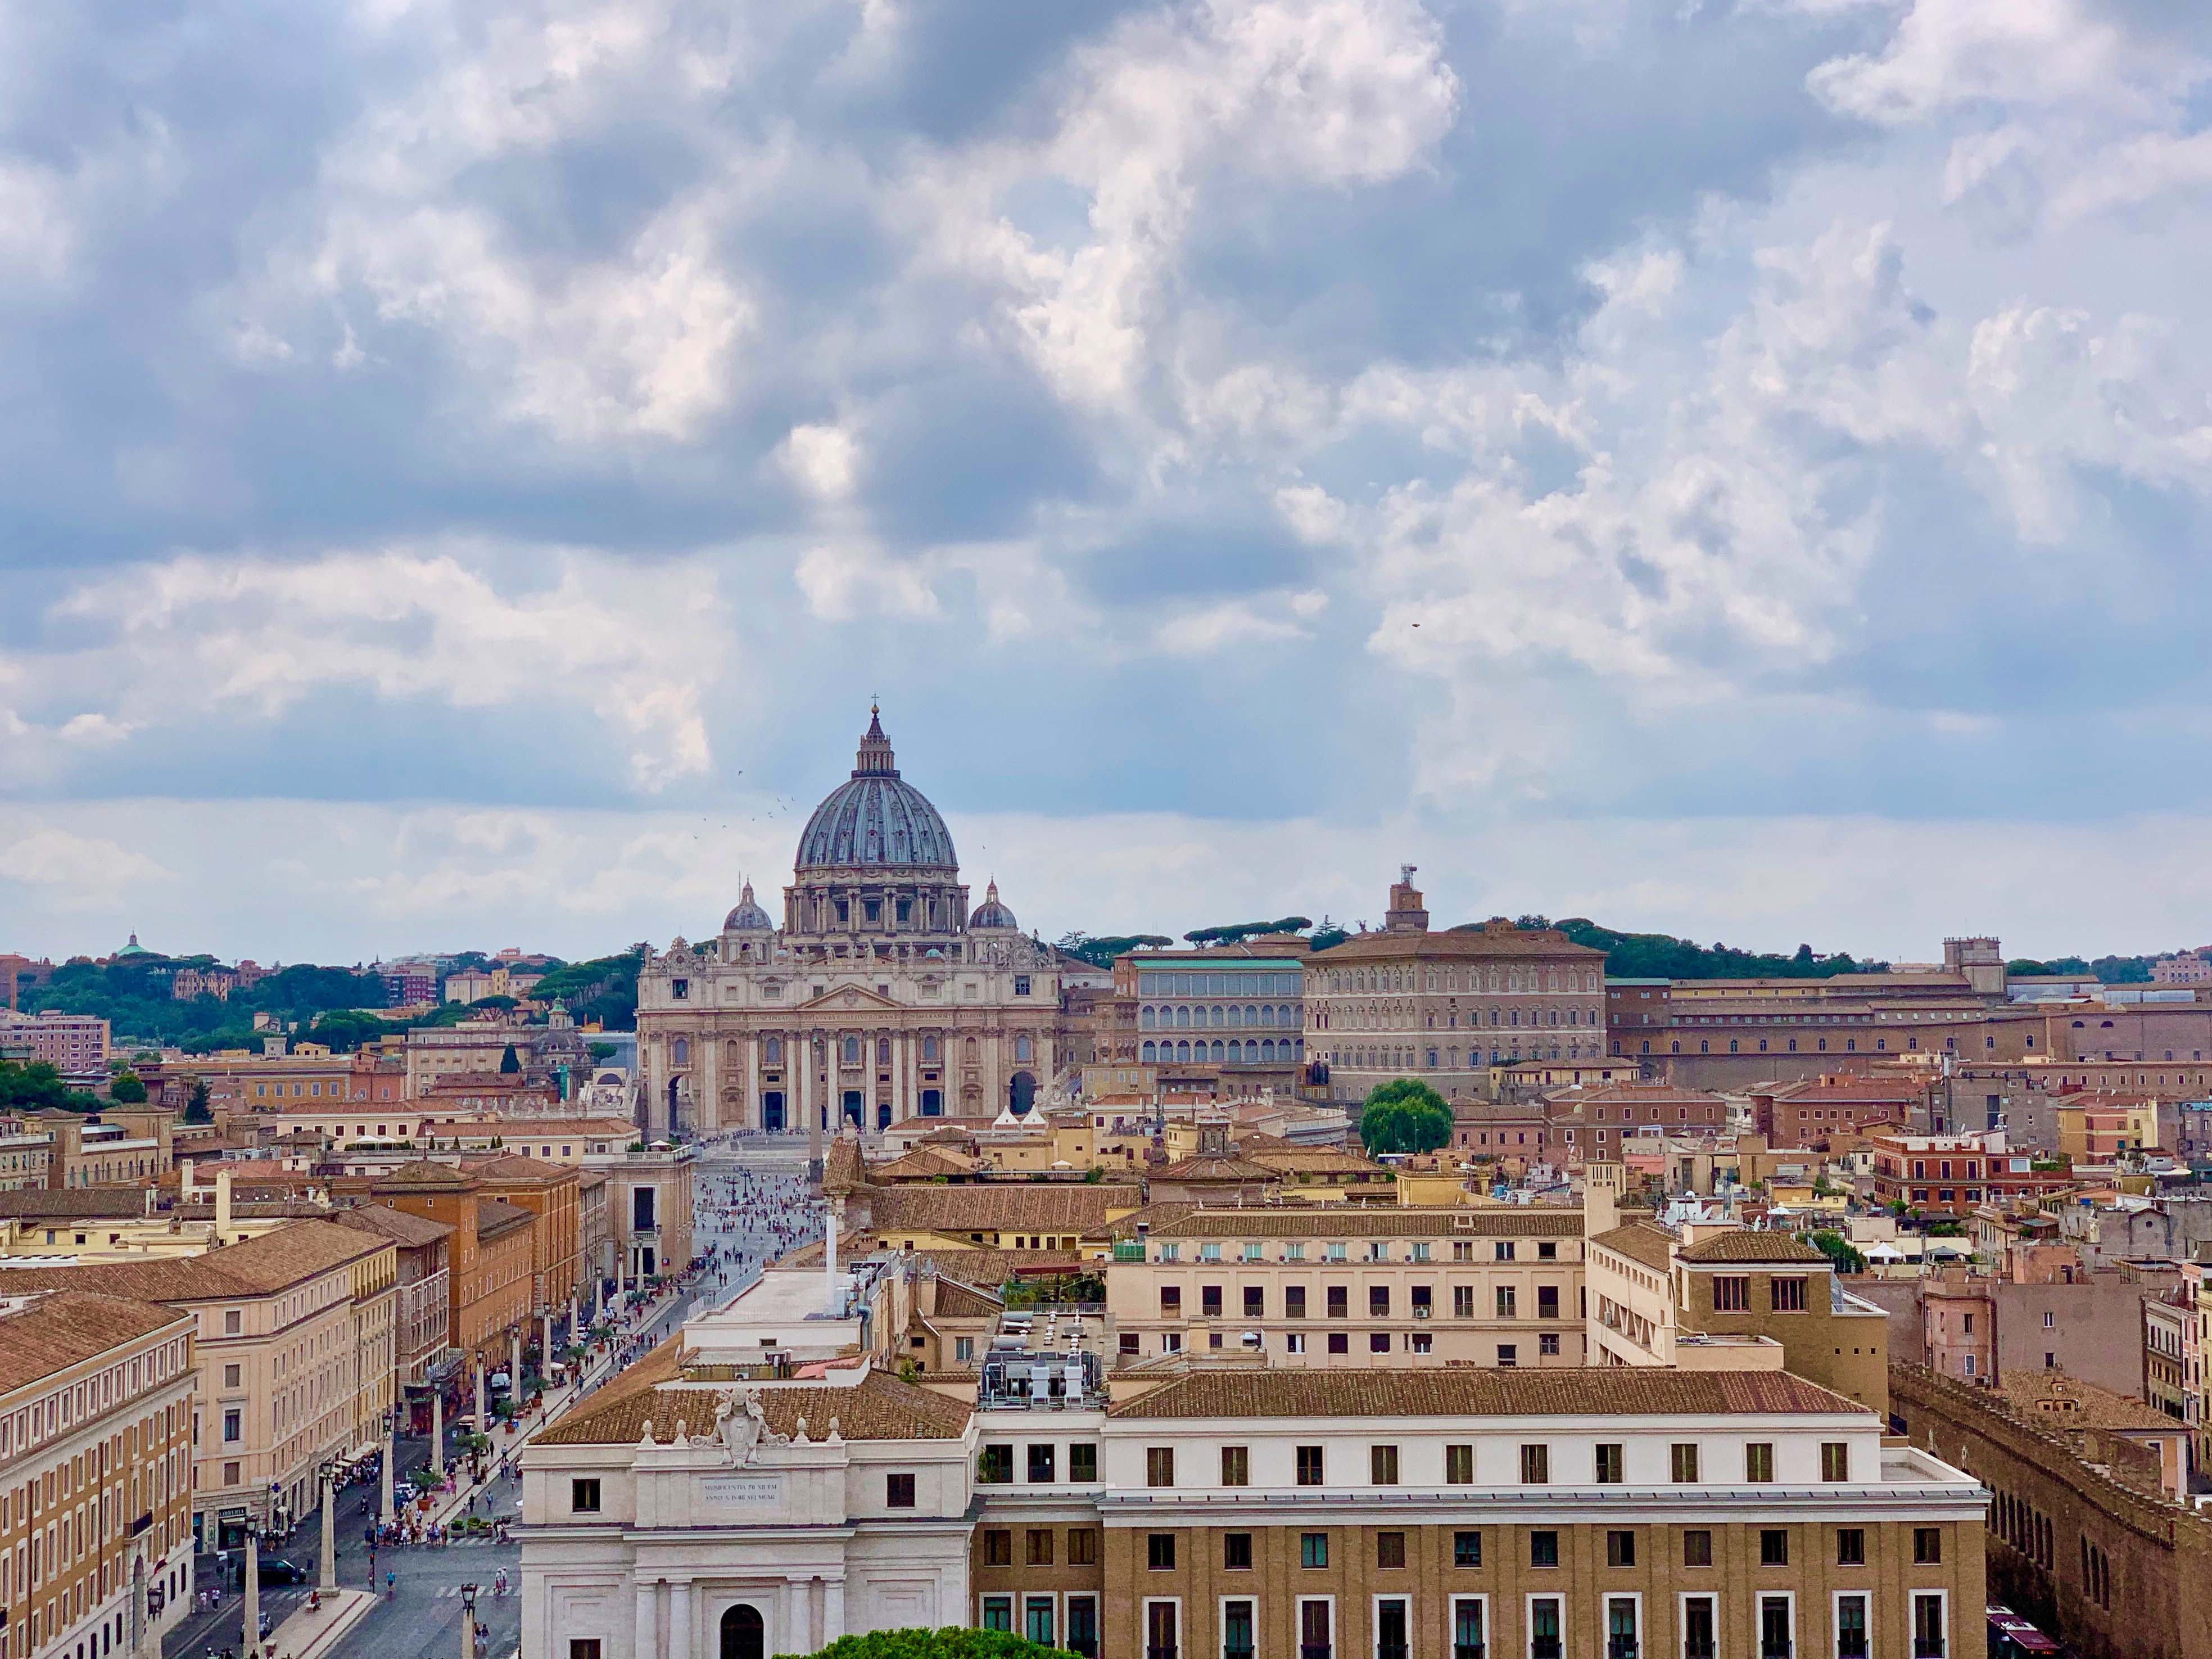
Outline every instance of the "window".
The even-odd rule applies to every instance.
[[[1486,1659],[1486,1638],[1485,1602],[1474,1598],[1455,1598],[1453,1603],[1452,1620],[1453,1646],[1450,1659]]]
[[[1770,1280],[1771,1305],[1773,1311],[1804,1311],[1806,1305],[1806,1279],[1802,1277],[1775,1277]]]
[[[1822,1443],[1820,1455],[1821,1480],[1830,1482],[1842,1482],[1850,1480],[1850,1448],[1848,1443]]]
[[[1699,1448],[1696,1443],[1674,1443],[1671,1448],[1671,1479],[1677,1483],[1696,1483],[1699,1478]]]
[[[1151,1487],[1172,1487],[1175,1484],[1175,1452],[1173,1448],[1154,1447],[1146,1450],[1146,1485]]]
[[[1146,1659],[1178,1659],[1178,1604],[1171,1601],[1153,1601],[1146,1604]]]
[[[1067,1560],[1070,1565],[1095,1565],[1097,1561],[1097,1532],[1093,1528],[1076,1528],[1069,1529],[1067,1535]]]
[[[1515,1261],[1516,1247],[1514,1241],[1497,1241],[1494,1245],[1493,1256],[1495,1261],[1502,1262]]]
[[[1935,1528],[1916,1528],[1913,1534],[1913,1559],[1915,1565],[1941,1565],[1942,1557],[1941,1529]]]
[[[1537,1316],[1540,1319],[1554,1320],[1559,1318],[1559,1287],[1555,1285],[1540,1285],[1537,1290]]]
[[[1029,1528],[1026,1538],[1026,1564],[1030,1566],[1052,1565],[1054,1559],[1054,1532],[1049,1528]]]
[[[1255,1319],[1264,1317],[1265,1290],[1260,1286],[1245,1286],[1243,1294],[1243,1310],[1245,1317]]]
[[[1943,1595],[1935,1592],[1916,1592],[1913,1596],[1913,1659],[1942,1659],[1947,1651]]]
[[[1328,1534],[1324,1532],[1304,1532],[1300,1534],[1300,1560],[1302,1568],[1316,1569],[1326,1568],[1328,1563]]]
[[[1683,1563],[1686,1567],[1710,1567],[1712,1564],[1712,1535],[1709,1529],[1690,1529],[1683,1532]]]
[[[1008,1529],[989,1528],[983,1532],[985,1565],[1011,1566],[1012,1563],[1012,1532]]]
[[[1217,1318],[1221,1316],[1223,1309],[1222,1288],[1218,1285],[1207,1285],[1200,1287],[1200,1313],[1202,1317]]]
[[[1482,1534],[1479,1530],[1455,1532],[1453,1565],[1461,1568],[1480,1568],[1483,1565]]]
[[[1520,1448],[1520,1476],[1522,1484],[1544,1484],[1548,1482],[1548,1447],[1545,1444],[1522,1444]]]
[[[1539,1349],[1540,1356],[1555,1357],[1560,1353],[1560,1337],[1555,1334],[1545,1334],[1539,1336]]]
[[[1607,1600],[1606,1620],[1607,1659],[1637,1659],[1638,1650],[1638,1615],[1640,1604],[1636,1596],[1611,1596]]]
[[[1555,1529],[1531,1530],[1529,1536],[1529,1564],[1532,1568],[1556,1568],[1559,1565],[1559,1534]]]
[[[602,1659],[603,1646],[600,1638],[571,1638],[568,1644],[568,1659]]]
[[[1349,1334],[1340,1332],[1328,1333],[1327,1339],[1327,1352],[1333,1355],[1344,1355],[1349,1352]]]
[[[1682,1605],[1682,1659],[1716,1659],[1717,1621],[1713,1597],[1697,1596],[1686,1599]]]
[[[1072,1482],[1095,1482],[1097,1479],[1097,1446],[1091,1443],[1075,1443],[1069,1447],[1069,1478]]]
[[[1028,1480],[1033,1484],[1050,1484],[1055,1480],[1055,1446],[1051,1443],[1030,1443],[1027,1449]]]
[[[1402,1569],[1406,1564],[1406,1535],[1403,1531],[1377,1531],[1375,1534],[1376,1551],[1376,1565],[1378,1569]]]
[[[1049,1647],[1054,1643],[1054,1599],[1048,1594],[1024,1597],[1024,1636],[1030,1643]]]
[[[1251,1570],[1253,1564],[1253,1537],[1249,1532],[1229,1532],[1223,1534],[1223,1567],[1227,1570]]]
[[[1399,1448],[1394,1444],[1377,1444],[1370,1447],[1370,1484],[1380,1486],[1394,1486],[1399,1483]]]
[[[1344,1319],[1348,1317],[1348,1286],[1331,1285],[1327,1287],[1327,1317],[1333,1319]]]
[[[235,1443],[242,1440],[242,1413],[240,1408],[234,1407],[226,1409],[223,1414],[222,1438],[225,1443]]]
[[[1536,1597],[1528,1602],[1529,1659],[1559,1659],[1562,1652],[1561,1636],[1562,1612],[1559,1599],[1553,1597]]]
[[[1759,1564],[1763,1566],[1788,1566],[1790,1559],[1788,1531],[1783,1528],[1762,1528],[1759,1533]]]
[[[1176,1565],[1176,1535],[1172,1533],[1152,1533],[1147,1535],[1147,1553],[1148,1569],[1153,1571],[1171,1571]]]
[[[1370,1287],[1370,1317],[1384,1318],[1389,1317],[1390,1302],[1390,1292],[1389,1287],[1377,1285]]]
[[[1465,1319],[1474,1317],[1474,1287],[1468,1285],[1453,1285],[1453,1303],[1455,1317]]]
[[[1595,1480],[1600,1484],[1621,1484],[1625,1481],[1624,1449],[1622,1444],[1615,1443],[1601,1443],[1595,1447]]]
[[[1713,1280],[1713,1306],[1716,1311],[1747,1311],[1749,1304],[1749,1279],[1744,1276],[1717,1276]]]
[[[1284,1292],[1284,1316],[1288,1319],[1304,1319],[1306,1316],[1306,1288],[1302,1285],[1286,1286]]]
[[[1499,1368],[1507,1369],[1515,1368],[1517,1364],[1517,1344],[1501,1343],[1497,1346],[1497,1364]]]
[[[1471,1485],[1474,1481],[1474,1448],[1472,1443],[1447,1444],[1445,1450],[1445,1481],[1450,1485]]]
[[[1864,1595],[1844,1595],[1837,1598],[1835,1627],[1837,1659],[1866,1659],[1869,1653],[1869,1629],[1868,1599]]]
[[[223,1370],[223,1386],[227,1389],[238,1389],[241,1384],[241,1368],[240,1364],[225,1364]]]
[[[1011,1632],[1012,1629],[1012,1597],[1006,1595],[989,1595],[982,1598],[981,1626],[984,1630]]]
[[[1324,1449],[1318,1445],[1299,1445],[1295,1451],[1296,1483],[1301,1486],[1322,1485],[1324,1481]]]
[[[1636,1534],[1631,1529],[1612,1529],[1607,1533],[1607,1566],[1616,1568],[1633,1567],[1636,1564]]]
[[[1011,1484],[1013,1479],[1012,1445],[987,1445],[978,1452],[977,1484]]]
[[[241,1334],[241,1315],[240,1310],[226,1310],[224,1316],[224,1333],[228,1335],[234,1335]]]
[[[1745,1449],[1745,1478],[1747,1483],[1771,1483],[1773,1480],[1773,1445],[1770,1443],[1748,1443]]]
[[[1306,1598],[1298,1603],[1300,1659],[1332,1659],[1333,1604],[1328,1600]]]
[[[1836,1534],[1836,1561],[1838,1565],[1863,1565],[1865,1562],[1865,1540],[1863,1528],[1838,1528]]]
[[[580,1514],[598,1513],[600,1509],[600,1481],[596,1479],[578,1479],[571,1480],[572,1512]]]
[[[1254,1602],[1241,1599],[1225,1602],[1223,1607],[1222,1649],[1223,1659],[1250,1659],[1254,1651],[1255,1620]]]

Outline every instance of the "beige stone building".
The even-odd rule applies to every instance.
[[[161,1635],[185,1615],[192,1579],[191,1443],[194,1359],[191,1316],[168,1307],[76,1288],[0,1295],[0,1654],[159,1656]]]
[[[1449,1100],[1486,1097],[1488,1067],[1531,1060],[1596,1060],[1607,1054],[1603,951],[1575,945],[1555,930],[1523,930],[1500,918],[1473,927],[1432,933],[1409,865],[1393,888],[1383,929],[1359,934],[1308,958],[1304,965],[1304,1053],[1329,1065],[1331,1098],[1349,1103],[1361,1100],[1374,1086],[1401,1076],[1419,1077]]]
[[[1284,1206],[1200,1209],[1117,1239],[1107,1278],[1107,1303],[1123,1363],[1168,1354],[1244,1354],[1284,1368],[1572,1367],[1583,1363],[1582,1219],[1579,1211],[1529,1206],[1413,1208]]]
[[[279,1521],[312,1510],[320,1462],[366,1451],[393,1395],[397,1260],[391,1240],[324,1221],[303,1220],[195,1257],[59,1268],[0,1270],[0,1296],[43,1290],[87,1290],[162,1304],[194,1316],[197,1367],[193,1523],[207,1547],[239,1543],[246,1520]]]
[[[971,913],[950,831],[926,796],[900,777],[890,745],[873,714],[850,777],[818,805],[802,834],[780,926],[754,899],[750,883],[716,936],[648,955],[641,970],[637,1021],[644,1114],[653,1136],[732,1127],[823,1129],[844,1121],[877,1129],[913,1117],[992,1115],[1008,1104],[1023,1112],[1060,1067],[1058,953],[1024,935],[994,885]]]

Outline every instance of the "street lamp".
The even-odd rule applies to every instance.
[[[388,1522],[395,1516],[396,1437],[398,1413],[396,1406],[384,1413],[383,1425],[384,1452],[380,1480],[381,1518]]]
[[[471,1581],[461,1585],[459,1591],[464,1610],[462,1659],[475,1659],[476,1638],[475,1611],[479,1585]]]

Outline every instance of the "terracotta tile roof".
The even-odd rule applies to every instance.
[[[1182,1159],[1152,1172],[1150,1178],[1157,1182],[1273,1182],[1279,1180],[1279,1171],[1244,1157],[1200,1154]]]
[[[1246,1154],[1255,1162],[1273,1170],[1297,1173],[1364,1173],[1387,1179],[1392,1174],[1388,1166],[1358,1154],[1332,1147],[1291,1146],[1252,1150]]]
[[[954,1319],[990,1318],[1003,1311],[1005,1304],[998,1296],[939,1273],[935,1307],[931,1317]]]
[[[386,1240],[322,1220],[307,1218],[198,1255],[129,1262],[89,1264],[59,1269],[0,1269],[0,1294],[27,1289],[83,1288],[149,1301],[169,1302],[234,1298],[262,1295],[299,1284],[388,1247]]]
[[[900,1158],[867,1168],[867,1177],[877,1183],[931,1180],[970,1174],[978,1167],[972,1159],[948,1155],[936,1149],[917,1146],[915,1150]]]
[[[845,1192],[862,1183],[868,1178],[858,1142],[841,1135],[831,1143],[825,1156],[823,1184],[825,1191]]]
[[[1722,1103],[1722,1097],[1705,1091],[1659,1083],[1618,1083],[1559,1091],[1547,1097],[1556,1102],[1581,1103],[1688,1104],[1717,1105]]]
[[[443,1224],[384,1205],[363,1204],[337,1207],[329,1212],[329,1219],[336,1224],[349,1226],[386,1237],[404,1246],[415,1247],[434,1243],[451,1237],[454,1230]]]
[[[423,1158],[411,1161],[375,1178],[372,1190],[380,1191],[392,1188],[465,1190],[475,1185],[471,1176],[453,1166]]]
[[[1865,1077],[1831,1078],[1782,1085],[1772,1090],[1771,1096],[1777,1102],[1820,1103],[1917,1103],[1924,1093],[1925,1085],[1917,1081]]]
[[[503,1235],[517,1226],[528,1224],[533,1218],[533,1212],[495,1199],[478,1199],[477,1203],[477,1235],[480,1241],[489,1240]]]
[[[32,1297],[21,1307],[0,1314],[0,1395],[33,1384],[125,1344],[191,1319],[173,1309],[135,1299],[80,1289],[56,1289]]]
[[[1638,1223],[1618,1227],[1594,1236],[1589,1243],[1613,1250],[1656,1271],[1665,1272],[1671,1267],[1672,1236],[1653,1224]]]
[[[1680,1261],[1691,1263],[1802,1263],[1827,1264],[1830,1259],[1821,1251],[1794,1234],[1736,1229],[1716,1234],[1682,1249],[1677,1253]]]
[[[908,1186],[877,1193],[872,1200],[872,1225],[878,1233],[896,1231],[933,1231],[952,1236],[981,1231],[1031,1231],[1073,1234],[1105,1223],[1109,1211],[1137,1208],[1142,1198],[1136,1187],[1071,1182],[1027,1182],[953,1187]]]
[[[146,1212],[146,1189],[134,1186],[109,1185],[64,1189],[31,1189],[0,1192],[0,1219],[122,1219],[139,1217]]]
[[[2136,1431],[2153,1431],[2186,1434],[2184,1424],[2142,1401],[2118,1395],[2059,1370],[2014,1370],[1998,1389],[2021,1416],[2041,1426],[2094,1427]]]
[[[574,1172],[567,1167],[535,1159],[514,1152],[501,1152],[488,1158],[462,1159],[460,1167],[472,1176],[491,1183],[556,1185],[573,1178]]]
[[[1455,1237],[1574,1237],[1582,1232],[1580,1210],[1528,1206],[1419,1208],[1331,1205],[1196,1208],[1150,1231],[1152,1238],[1188,1239],[1263,1237],[1302,1239],[1405,1237],[1441,1240]]]
[[[873,1370],[853,1387],[768,1385],[755,1389],[770,1429],[780,1434],[794,1435],[803,1417],[811,1439],[826,1438],[834,1417],[842,1438],[852,1441],[957,1439],[965,1432],[973,1407]],[[672,1443],[679,1417],[693,1438],[711,1434],[722,1397],[730,1387],[684,1386],[675,1381],[673,1344],[666,1344],[647,1360],[665,1353],[666,1387],[656,1375],[617,1393],[613,1386],[568,1419],[534,1437],[537,1444],[633,1444],[640,1443],[650,1420],[657,1444]]]
[[[1346,1370],[1316,1368],[1292,1370],[1201,1370],[1110,1408],[1109,1416],[1133,1419],[1235,1419],[1512,1416],[1547,1415],[1723,1416],[1867,1413],[1864,1407],[1788,1372],[1688,1371],[1656,1368],[1591,1367],[1570,1370]]]
[[[1308,958],[1308,972],[1353,963],[1405,957],[1443,958],[1532,957],[1580,959],[1595,967],[1603,963],[1605,951],[1576,945],[1557,930],[1522,930],[1509,928],[1492,933],[1475,927],[1434,932],[1374,932],[1356,935]]]

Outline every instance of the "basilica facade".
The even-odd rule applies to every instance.
[[[637,1024],[644,1127],[653,1137],[732,1129],[879,1127],[911,1117],[993,1115],[1009,1106],[1022,1112],[1057,1070],[1060,984],[1055,952],[1025,936],[994,884],[971,913],[950,831],[928,799],[902,778],[874,709],[851,775],[816,808],[801,836],[780,924],[757,902],[750,882],[715,936],[648,953],[639,975]]]

